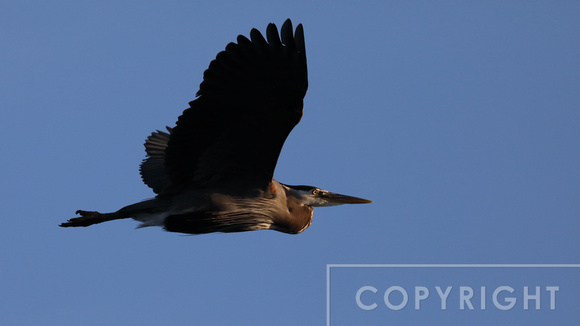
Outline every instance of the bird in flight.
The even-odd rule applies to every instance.
[[[179,118],[174,128],[153,132],[145,142],[147,156],[140,166],[140,173],[144,182],[156,194],[154,198],[129,205],[111,213],[78,210],[79,216],[62,223],[61,227],[87,226],[111,220],[131,218],[141,222],[139,227],[160,226],[168,231],[190,234],[201,234],[215,232],[236,232],[269,229],[296,235],[309,227],[312,221],[313,207],[369,203],[370,200],[333,193],[316,187],[287,185],[273,179],[274,170],[284,142],[291,131],[302,118],[303,102],[308,86],[303,26],[299,24],[294,32],[290,19],[281,26],[280,35],[275,24],[268,24],[265,39],[257,29],[251,30],[249,39],[241,35],[216,56],[205,72],[195,99]]]

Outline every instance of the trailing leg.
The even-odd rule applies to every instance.
[[[75,213],[82,215],[79,217],[72,218],[65,222],[60,224],[61,227],[77,227],[82,226],[84,227],[112,220],[127,218],[130,217],[125,214],[120,214],[119,212],[109,213],[101,213],[94,211],[87,211],[79,210]]]

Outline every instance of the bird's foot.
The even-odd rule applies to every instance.
[[[84,227],[103,222],[102,214],[96,211],[88,211],[78,210],[74,213],[82,215],[79,217],[72,218],[65,222],[60,224],[59,226],[64,227],[75,227],[82,226]]]

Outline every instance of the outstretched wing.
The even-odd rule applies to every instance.
[[[290,20],[286,20],[281,29],[281,38],[275,25],[269,24],[266,31],[267,42],[258,30],[252,29],[249,39],[240,35],[235,43],[230,43],[210,64],[204,75],[204,79],[197,94],[198,98],[190,103],[190,107],[183,112],[172,131],[165,153],[165,165],[172,191],[183,187],[230,186],[234,184],[244,189],[248,187],[265,189],[271,181],[280,151],[286,138],[302,116],[303,101],[308,85],[304,37],[302,25],[298,25],[294,34]]]

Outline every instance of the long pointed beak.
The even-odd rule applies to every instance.
[[[372,203],[372,201],[371,200],[345,195],[329,192],[325,192],[322,196],[328,203],[337,204],[361,204]]]

